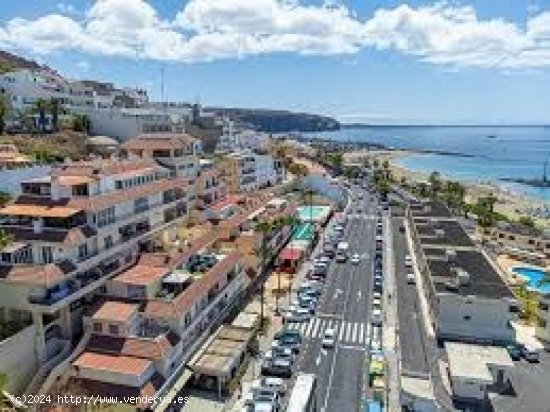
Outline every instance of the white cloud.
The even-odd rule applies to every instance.
[[[26,50],[43,55],[58,50],[76,50],[81,52],[165,61],[193,62],[282,52],[309,55],[352,55],[365,48],[392,51],[412,56],[426,62],[454,68],[463,67],[497,67],[505,69],[550,67],[550,11],[543,11],[532,15],[524,26],[498,18],[480,20],[472,6],[457,6],[447,3],[415,8],[404,4],[390,9],[379,9],[368,19],[362,20],[346,7],[328,1],[325,5],[307,5],[297,0],[191,0],[170,20],[163,20],[152,6],[143,0],[97,0],[81,18],[70,17],[71,11],[63,2],[59,6],[60,14],[50,14],[34,20],[15,18],[0,27],[0,47]]]

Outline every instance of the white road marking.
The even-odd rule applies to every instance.
[[[360,325],[359,339],[359,343],[363,343],[364,341],[364,325],[362,322]]]
[[[354,323],[353,330],[353,335],[352,342],[355,342],[356,341],[357,333],[358,323]]]
[[[352,323],[347,323],[347,328],[348,330],[346,334],[346,341],[350,341],[352,333]]]
[[[340,324],[340,331],[339,335],[338,340],[341,341],[343,340],[345,331],[345,323],[343,320]]]
[[[311,330],[314,320],[315,319],[310,319],[307,325],[306,329],[304,333],[304,336],[309,337],[310,335]]]
[[[316,364],[318,367],[321,361],[321,353],[319,353],[318,357],[316,359]]]
[[[362,293],[360,289],[357,293],[357,301],[358,303],[361,299]]]
[[[345,345],[340,345],[339,348],[342,349],[356,350],[361,351],[365,351],[365,348],[361,346]]]
[[[314,325],[310,335],[309,336],[313,337],[312,338],[317,336],[317,331],[320,324],[320,320],[317,318],[315,318],[314,321]]]

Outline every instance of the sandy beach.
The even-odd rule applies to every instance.
[[[543,207],[546,204],[541,200],[520,196],[505,190],[497,185],[466,182],[462,182],[466,187],[467,191],[466,200],[469,203],[475,203],[478,197],[483,197],[492,194],[498,199],[495,205],[495,210],[513,219],[517,219],[521,216],[525,216],[529,215],[528,210],[539,207]],[[410,151],[402,150],[383,150],[375,151],[371,150],[367,152],[355,152],[348,155],[350,159],[362,157],[367,153],[369,157],[378,159],[381,165],[386,159],[390,164],[390,168],[396,180],[400,181],[403,176],[409,181],[418,182],[426,182],[430,174],[421,172],[410,170],[397,165],[397,160],[405,156],[415,153]],[[550,219],[533,218],[539,227],[550,228]],[[440,171],[443,179],[445,179],[445,171]]]

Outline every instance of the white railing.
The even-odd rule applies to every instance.
[[[53,385],[57,380],[61,376],[67,371],[69,367],[73,360],[83,352],[87,345],[92,334],[91,332],[91,328],[87,328],[83,336],[78,344],[70,354],[70,356],[68,352],[65,356],[67,356],[66,359],[56,365],[49,373],[41,383],[43,382],[38,391],[37,395],[44,395],[48,393]]]
[[[70,340],[65,340],[62,347],[62,350],[56,355],[41,366],[25,390],[24,395],[31,395],[36,393],[43,381],[51,370],[64,358],[70,353],[71,345]]]

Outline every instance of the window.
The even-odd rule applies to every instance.
[[[186,313],[184,320],[184,324],[186,328],[187,327],[191,324],[191,315],[190,313]]]
[[[98,322],[94,322],[93,325],[93,331],[97,333],[101,333],[102,331],[102,324]]]
[[[43,246],[42,249],[42,259],[44,263],[52,263],[53,261],[53,248],[49,246]]]
[[[81,244],[83,245],[79,245],[78,250],[78,254],[80,259],[87,257],[88,253],[87,244]]]
[[[134,202],[134,213],[139,213],[145,211],[149,209],[149,201],[147,197],[140,197],[142,198],[135,199]]]
[[[101,227],[112,224],[115,222],[115,208],[116,207],[113,206],[101,211],[97,214],[97,223],[98,227]]]
[[[117,190],[121,190],[123,187],[123,182],[121,181],[115,181],[115,187]]]
[[[108,326],[109,333],[113,335],[118,335],[119,333],[119,329],[118,325],[110,324]]]
[[[113,240],[111,235],[104,237],[104,245],[105,249],[110,249],[113,245]]]

